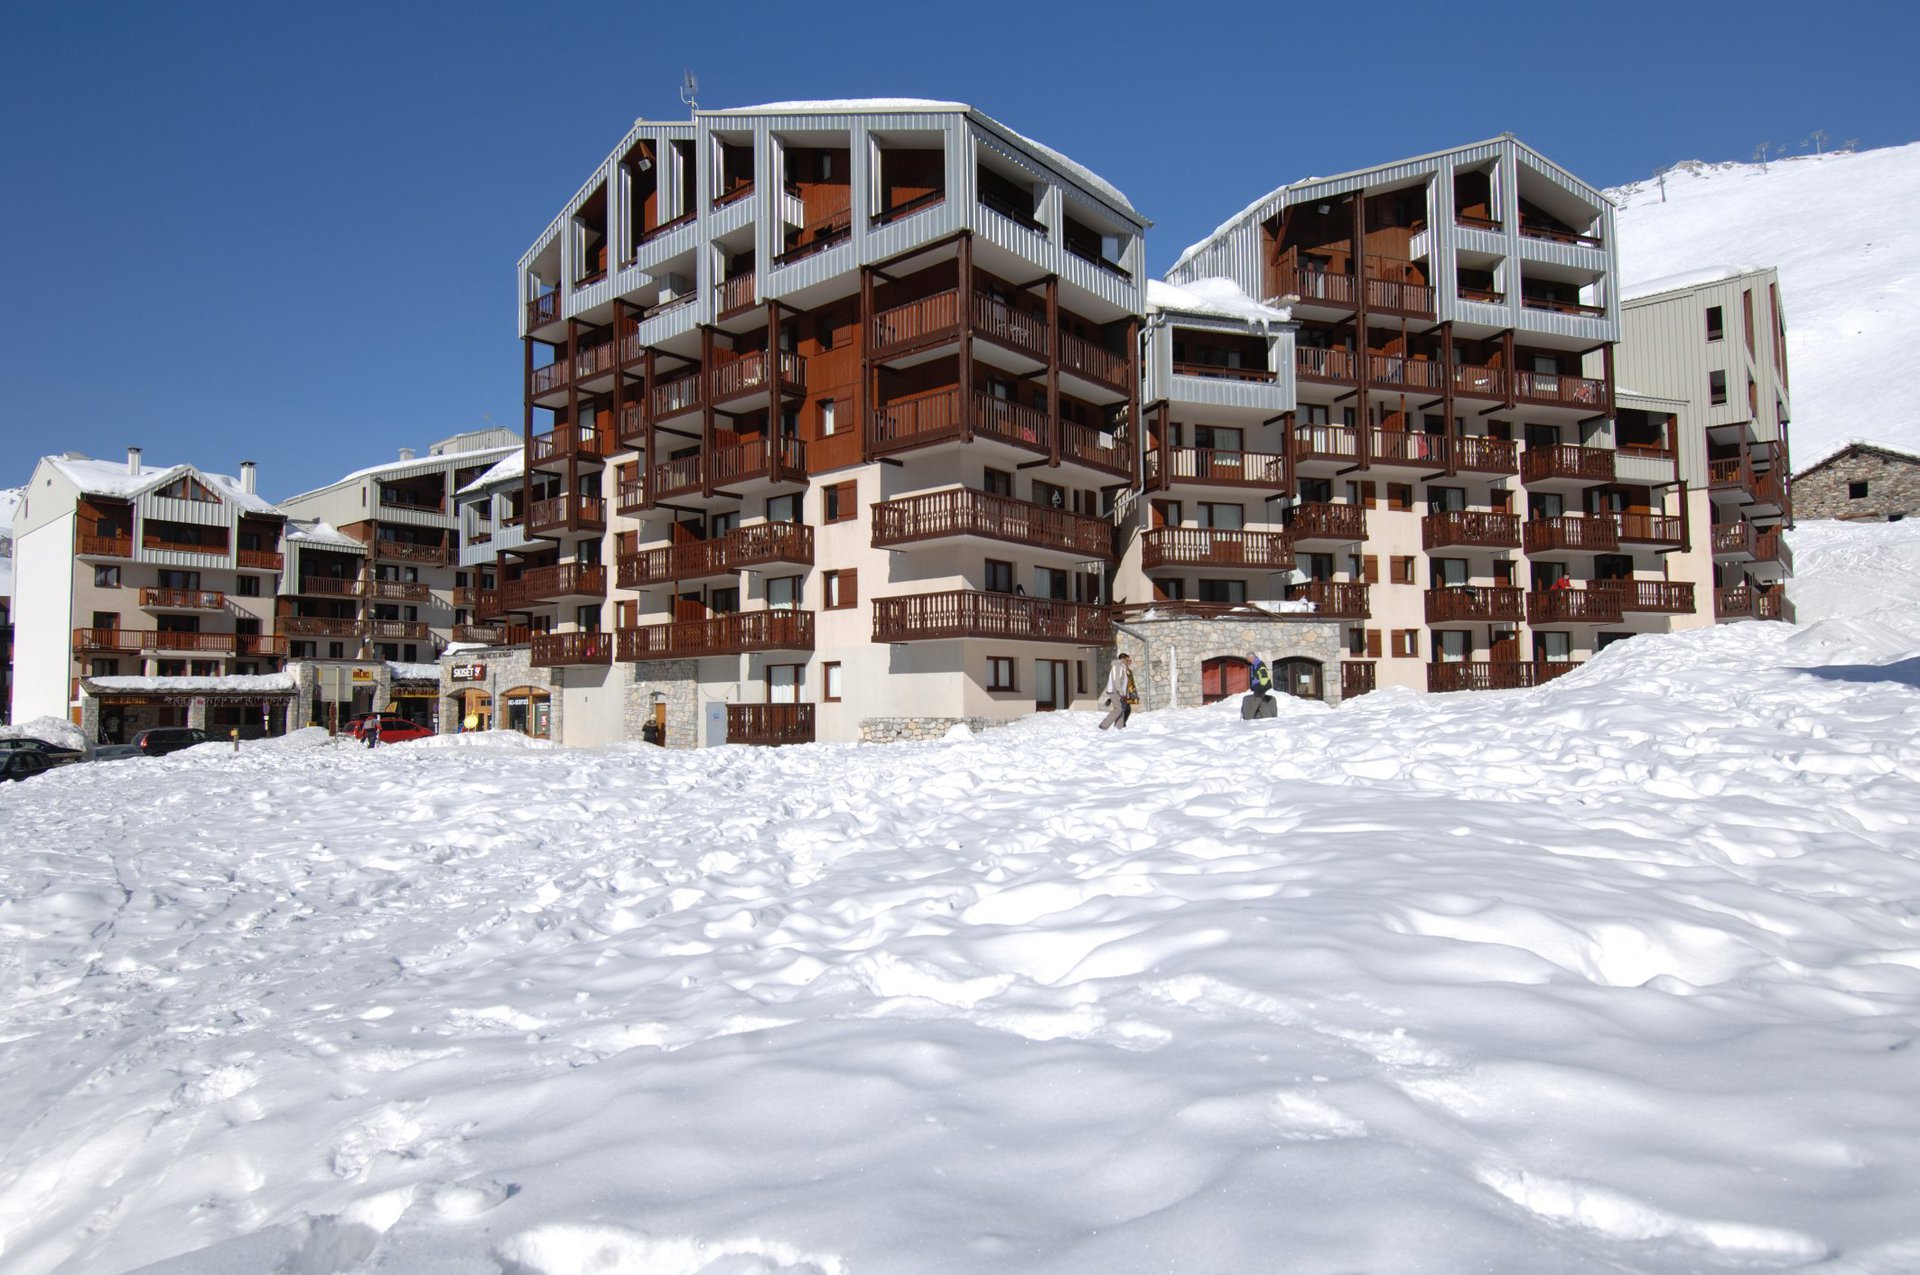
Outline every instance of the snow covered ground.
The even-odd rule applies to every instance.
[[[1800,471],[1851,438],[1874,440],[1909,451],[1920,451],[1920,409],[1905,389],[1920,373],[1911,333],[1920,321],[1920,243],[1905,217],[1888,213],[1920,203],[1920,143],[1899,147],[1775,160],[1769,164],[1684,164],[1666,173],[1664,194],[1653,179],[1608,191],[1623,204],[1617,218],[1622,273],[1630,291],[1642,281],[1724,264],[1776,265],[1780,271],[1792,383],[1794,468]]]
[[[703,1272],[1755,1272],[1891,1275],[1920,1265],[1920,607],[1920,524],[1796,532],[1802,628],[1760,623],[1629,641],[1540,691],[1428,697],[1392,692],[1244,724],[1232,705],[1145,715],[1114,735],[1073,713],[925,746],[573,751],[478,737],[365,751],[318,735],[49,773],[0,794],[0,1271],[29,1272]]]

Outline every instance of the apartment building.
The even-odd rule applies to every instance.
[[[15,514],[12,713],[15,721],[45,716],[68,718],[80,701],[83,683],[98,683],[104,737],[119,740],[146,726],[184,723],[190,697],[150,684],[155,679],[197,679],[202,706],[221,681],[238,698],[245,678],[276,674],[285,660],[285,643],[273,632],[273,606],[282,559],[280,544],[285,515],[256,493],[254,465],[243,462],[237,478],[183,464],[157,468],[144,465],[139,448],[130,448],[124,462],[99,461],[73,452],[40,460]],[[259,718],[259,699],[227,702],[215,692],[210,725]]]
[[[1688,569],[1712,588],[1711,617],[1719,621],[1793,618],[1785,587],[1793,564],[1783,533],[1793,520],[1789,451],[1790,404],[1785,322],[1776,270],[1729,265],[1635,285],[1621,305],[1625,336],[1617,361],[1620,380],[1638,394],[1659,396],[1675,410],[1681,485],[1693,541]]]
[[[1221,280],[1288,313],[1293,327],[1273,347],[1286,350],[1264,370],[1266,415],[1254,429],[1228,418],[1217,396],[1194,397],[1173,377],[1167,401],[1148,404],[1146,448],[1171,456],[1224,438],[1259,453],[1269,485],[1259,527],[1287,533],[1294,573],[1269,579],[1273,600],[1307,601],[1346,629],[1342,681],[1350,694],[1389,684],[1436,691],[1535,685],[1568,670],[1615,639],[1688,622],[1699,613],[1694,584],[1671,558],[1690,543],[1673,418],[1656,410],[1619,411],[1614,370],[1621,320],[1612,209],[1604,195],[1510,135],[1382,166],[1280,187],[1182,256],[1167,281],[1187,290]],[[1206,518],[1183,504],[1175,511],[1188,527]],[[1259,352],[1246,343],[1240,366]]]
[[[546,678],[548,729],[574,743],[634,737],[654,720],[672,744],[897,738],[1078,703],[1094,696],[1111,629],[1112,503],[1136,483],[1144,220],[1120,192],[1077,164],[960,103],[867,100],[697,112],[689,122],[635,124],[520,260],[527,441],[517,512],[495,491],[494,529],[516,516],[523,544],[494,544],[496,581],[475,619],[526,629],[528,668]]]

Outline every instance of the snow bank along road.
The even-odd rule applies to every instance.
[[[1900,627],[1837,619],[1798,631],[1769,623],[1631,641],[1537,692],[1421,698],[1392,692],[1244,724],[1232,706],[1145,715],[1119,735],[1076,713],[928,746],[574,752],[484,741],[365,750],[291,741],[57,772],[0,793],[0,1268],[12,1272],[1003,1272],[1913,1272],[1920,1260],[1920,679]]]

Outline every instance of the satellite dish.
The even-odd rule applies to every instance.
[[[683,79],[680,91],[680,100],[692,110],[697,110],[698,81],[694,73],[689,69],[683,72]]]

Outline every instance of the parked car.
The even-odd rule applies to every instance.
[[[142,730],[133,737],[132,746],[145,756],[156,757],[208,742],[210,737],[206,731],[197,728],[177,727],[162,727]]]
[[[381,743],[394,743],[430,737],[434,734],[432,730],[408,719],[392,714],[367,714],[350,720],[342,732],[364,742],[369,724],[377,718],[380,723],[379,739]]]
[[[85,750],[57,744],[33,737],[13,736],[0,738],[0,753],[23,752],[40,756],[49,766],[69,764],[86,760],[87,754]]]
[[[0,782],[24,780],[42,773],[49,768],[49,763],[44,756],[32,751],[17,749],[10,749],[0,753]]]

